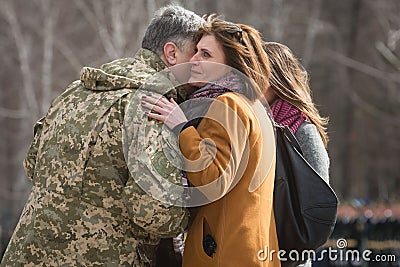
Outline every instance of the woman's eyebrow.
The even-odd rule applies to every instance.
[[[205,47],[204,47],[200,49],[200,51],[204,51],[210,53],[208,54],[212,54],[211,50],[210,50]]]
[[[201,50],[205,50],[210,51],[207,47],[206,45],[201,46],[200,47],[198,43],[196,46],[196,49]]]

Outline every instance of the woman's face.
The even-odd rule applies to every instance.
[[[226,64],[225,56],[223,51],[222,46],[216,39],[214,35],[204,35],[200,40],[196,46],[196,54],[189,60],[192,64],[191,69],[191,75],[189,79],[189,84],[194,86],[201,87],[207,84],[207,83],[218,79],[228,72],[229,68]]]

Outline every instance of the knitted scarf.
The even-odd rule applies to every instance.
[[[236,92],[243,93],[243,85],[239,78],[236,74],[230,72],[218,80],[212,82],[201,88],[197,90],[189,97],[190,99],[199,98],[215,98],[224,93],[229,92]]]
[[[202,117],[207,113],[209,107],[214,99],[223,94],[229,92],[235,92],[245,94],[245,87],[244,83],[240,80],[239,76],[231,72],[230,72],[218,80],[208,83],[208,84],[192,93],[189,97],[190,101],[182,103],[182,109],[184,110],[185,114],[189,121],[191,121],[190,125],[197,127],[200,122]]]
[[[201,116],[205,114],[211,102],[206,100],[214,99],[223,94],[229,92],[235,92],[244,94],[244,85],[240,80],[238,76],[231,72],[218,80],[210,83],[194,92],[189,98],[192,102],[186,109],[185,113],[189,120],[193,120],[191,125],[197,127],[201,120]],[[275,122],[283,126],[288,126],[293,133],[296,133],[299,127],[307,118],[307,116],[294,106],[287,102],[281,99],[280,99],[272,105],[271,110]],[[196,120],[192,118],[197,117]]]
[[[271,108],[272,115],[275,122],[283,126],[288,126],[294,135],[298,129],[302,122],[303,123],[307,118],[307,116],[303,113],[296,107],[285,101],[281,99],[280,99],[274,103]]]

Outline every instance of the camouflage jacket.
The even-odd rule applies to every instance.
[[[82,68],[81,79],[70,84],[65,92],[54,101],[45,117],[36,124],[34,138],[24,163],[27,175],[33,182],[32,190],[2,261],[1,266],[153,266],[155,249],[161,237],[174,237],[185,228],[187,223],[187,209],[161,202],[149,195],[149,190],[156,190],[163,193],[163,183],[153,183],[157,175],[174,184],[181,184],[181,173],[179,169],[170,164],[161,150],[177,149],[177,143],[173,134],[158,122],[147,119],[140,105],[140,98],[147,92],[142,83],[153,74],[167,68],[161,59],[150,51],[141,49],[134,58],[121,59],[102,65],[100,69]],[[128,146],[132,151],[123,151],[124,116],[129,106],[136,122],[143,125],[142,138],[138,138],[136,133],[128,133]],[[137,184],[138,179],[150,183],[150,189],[145,191]],[[152,81],[147,89],[161,90],[156,81]],[[142,160],[140,154],[142,150],[146,151],[148,161]],[[128,154],[132,166],[127,166],[124,154]],[[168,92],[172,96],[177,93],[174,89]],[[134,126],[127,130],[135,130]]]

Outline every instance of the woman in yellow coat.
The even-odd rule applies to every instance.
[[[204,203],[192,196],[191,206],[203,205],[193,210],[183,257],[183,266],[191,267],[236,266],[240,267],[255,266],[281,266],[277,256],[279,250],[273,214],[273,191],[275,167],[275,153],[273,129],[264,109],[261,99],[262,90],[268,88],[269,69],[267,56],[263,50],[261,37],[255,29],[247,25],[230,23],[211,16],[197,34],[196,54],[191,59],[191,75],[188,83],[199,88],[190,96],[192,103],[186,115],[173,100],[169,101],[151,94],[143,98],[142,105],[150,110],[149,117],[162,121],[171,129],[178,134],[181,152],[185,159],[186,174],[189,182],[199,190],[207,201]],[[194,115],[192,110],[201,110]]]

